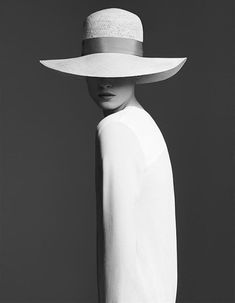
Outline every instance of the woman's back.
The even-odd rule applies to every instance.
[[[149,113],[143,109],[131,105],[122,110],[103,118],[97,126],[96,147],[96,183],[97,205],[97,250],[99,298],[100,303],[174,303],[176,298],[177,282],[177,252],[174,190],[172,168],[166,144],[161,132]]]

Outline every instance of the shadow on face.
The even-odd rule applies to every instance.
[[[121,107],[127,105],[134,96],[136,77],[130,77],[110,78],[86,77],[86,80],[89,94],[93,100],[98,106],[104,110],[114,110]],[[105,96],[101,94],[108,93],[115,95],[113,96]]]

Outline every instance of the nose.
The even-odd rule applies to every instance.
[[[99,85],[100,87],[105,89],[113,87],[112,86],[112,85],[110,81],[106,80],[101,80],[99,83]]]

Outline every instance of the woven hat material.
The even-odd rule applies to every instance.
[[[101,37],[113,37],[128,38],[137,40],[143,42],[143,28],[142,23],[139,17],[133,13],[121,9],[115,8],[110,8],[93,13],[87,17],[83,23],[83,34],[82,39],[85,39]]]

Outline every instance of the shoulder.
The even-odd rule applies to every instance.
[[[118,120],[112,120],[102,125],[102,127],[98,131],[98,137],[100,144],[102,158],[107,158],[115,160],[120,159],[127,161],[139,161],[144,165],[145,161],[145,157],[143,149],[138,137],[135,132],[129,125],[122,121]]]
[[[117,112],[106,117],[99,123],[97,127],[97,131],[98,137],[103,147],[108,148],[108,146],[112,146],[114,151],[115,148],[121,148],[127,151],[132,149],[136,147],[140,148],[144,154],[147,163],[150,163],[154,159],[160,155],[162,151],[166,148],[166,144],[163,136],[158,126],[154,120],[151,116],[147,111],[131,108],[132,109]]]
[[[138,137],[135,132],[128,124],[121,120],[117,119],[113,119],[107,122],[101,125],[103,126],[97,129],[97,131],[98,138],[99,138],[101,142],[109,144],[119,144],[120,142],[124,143],[128,138],[132,141],[138,141]]]

